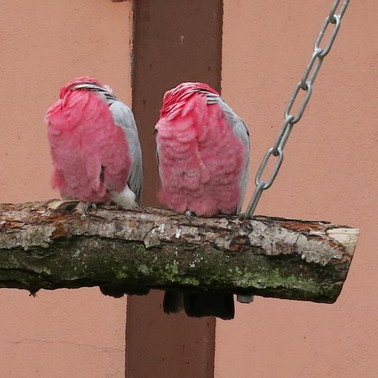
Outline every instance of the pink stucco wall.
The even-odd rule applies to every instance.
[[[378,62],[378,3],[373,0],[360,1],[351,1],[333,49],[322,65],[308,109],[300,122],[295,128],[285,150],[285,158],[282,169],[271,189],[263,195],[256,213],[270,215],[330,221],[360,227],[360,238],[348,278],[336,305],[328,305],[259,298],[251,305],[238,305],[236,319],[229,322],[217,321],[215,377],[220,378],[257,378],[328,377],[338,378],[357,377],[378,377],[378,301],[377,256],[378,234],[376,230],[378,222],[378,126],[377,106]],[[271,146],[283,120],[283,110],[295,85],[299,81],[312,51],[316,36],[333,0],[305,1],[299,0],[277,1],[224,0],[223,96],[249,124],[252,140],[252,171],[254,175],[267,148]]]
[[[113,3],[109,0],[76,0],[28,2],[17,0],[0,2],[0,119],[0,202],[18,202],[40,200],[57,197],[57,193],[52,191],[49,184],[51,165],[46,136],[46,125],[42,122],[46,109],[57,99],[59,87],[71,78],[81,75],[91,75],[110,85],[118,96],[127,103],[131,103],[130,76],[131,2]],[[40,291],[36,298],[30,297],[26,291],[0,290],[0,376],[11,378],[38,377],[124,377],[125,299],[114,299],[103,296],[97,288],[74,290]]]

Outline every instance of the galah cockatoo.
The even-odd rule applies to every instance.
[[[112,94],[112,90],[95,79],[86,77],[81,77],[72,80],[60,89],[60,99],[48,109],[45,119],[48,124],[48,137],[54,169],[52,179],[53,188],[58,189],[63,199],[73,199],[93,203],[103,203],[111,201],[127,210],[136,207],[140,199],[143,181],[142,170],[142,156],[136,123],[131,109],[120,101]]]
[[[248,176],[250,146],[248,130],[243,122],[224,101],[217,92],[206,84],[188,82],[181,84],[165,93],[159,120],[155,127],[161,189],[159,195],[160,200],[176,212],[208,217],[220,214],[239,214],[243,202]],[[181,292],[170,290],[165,293],[164,308],[166,312],[179,312],[183,307],[189,316],[216,316],[226,319],[232,319],[234,315],[233,293],[204,292],[204,293],[185,291],[182,296]]]

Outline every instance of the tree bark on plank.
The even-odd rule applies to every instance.
[[[99,206],[84,213],[78,210],[75,202],[52,201],[15,204],[0,204],[0,287],[26,289],[33,293],[41,289],[73,288],[97,286],[131,294],[145,294],[150,288],[161,289],[170,288],[196,290],[228,291],[233,293],[328,303],[334,303],[340,293],[351,263],[358,237],[358,229],[324,222],[284,219],[258,216],[251,220],[241,220],[236,217],[196,218],[190,220],[164,209],[145,208],[127,212],[110,206]]]

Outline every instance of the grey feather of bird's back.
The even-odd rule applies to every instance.
[[[142,158],[142,153],[138,135],[138,132],[134,116],[130,108],[120,101],[113,101],[109,108],[115,124],[121,127],[125,133],[128,144],[129,152],[132,161],[131,168],[132,166],[127,182],[129,187],[136,195],[138,202],[140,202],[143,183]]]
[[[241,210],[244,200],[247,185],[249,177],[250,144],[250,139],[248,129],[244,123],[236,114],[226,103],[221,97],[215,94],[206,91],[207,99],[207,104],[213,104],[218,103],[221,109],[225,112],[227,120],[231,127],[234,133],[241,141],[245,147],[244,157],[243,162],[244,164],[243,169],[243,173],[240,179],[239,184],[241,194],[239,203],[237,209],[237,214],[239,214]]]

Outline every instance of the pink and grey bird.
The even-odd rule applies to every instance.
[[[248,130],[243,122],[224,101],[217,92],[206,84],[188,82],[181,84],[165,93],[159,119],[155,127],[161,189],[159,193],[159,199],[171,209],[179,213],[195,214],[199,216],[211,217],[220,214],[239,214],[243,202],[248,176],[250,146]],[[195,316],[215,315],[227,319],[234,317],[233,293],[206,292],[202,293],[185,291],[182,304],[188,315]],[[180,293],[173,291],[166,291],[164,304],[166,312],[174,312],[180,309]]]
[[[48,109],[45,119],[48,124],[48,136],[53,164],[52,186],[59,191],[63,198],[95,203],[103,203],[111,201],[124,208],[128,209],[136,207],[140,199],[143,181],[142,172],[142,156],[136,123],[131,109],[117,99],[109,87],[103,85],[96,79],[85,77],[81,77],[72,80],[60,89],[60,99]]]

